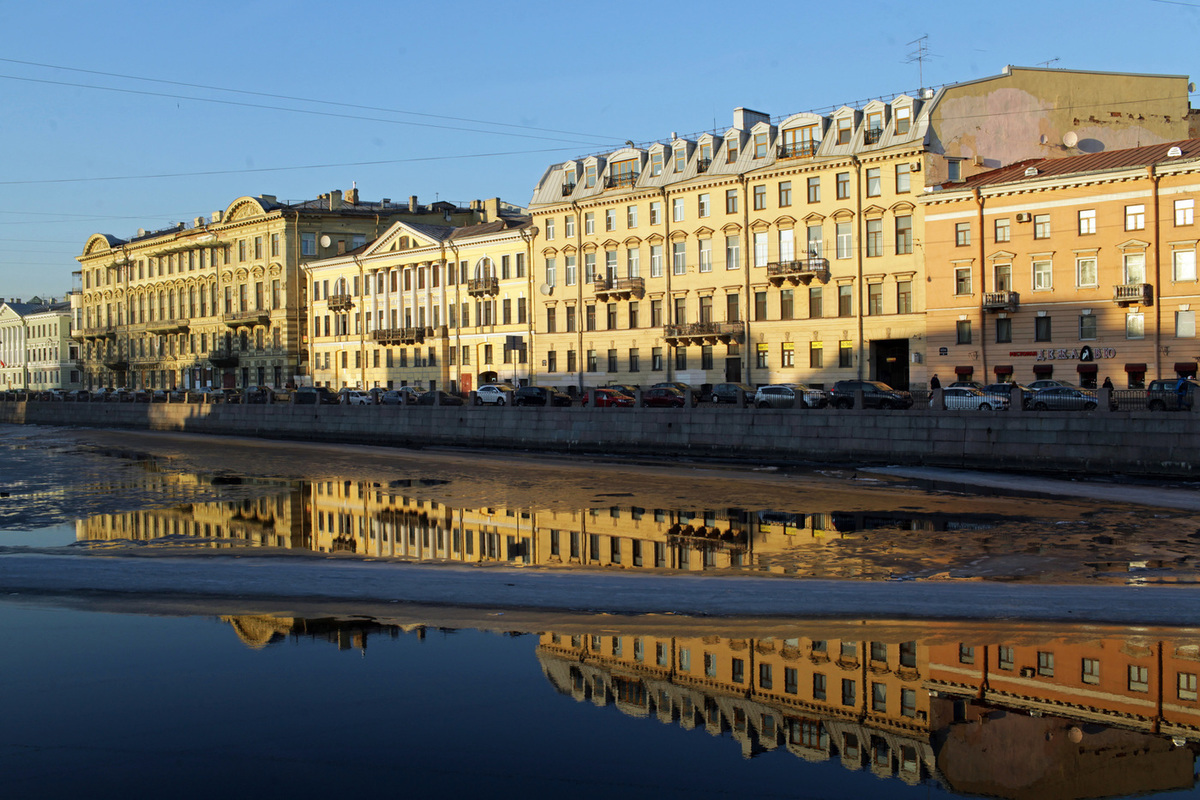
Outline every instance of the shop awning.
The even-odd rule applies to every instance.
[[[1013,374],[1014,370],[1013,365],[998,365],[994,367],[994,374],[999,375],[1009,375]]]
[[[1146,363],[1127,363],[1124,367],[1125,372],[1130,373],[1146,373]]]
[[[1098,365],[1094,364],[1080,364],[1076,367],[1078,374],[1096,374],[1098,371]]]
[[[974,366],[955,366],[955,375],[969,375],[973,374],[974,370]]]
[[[1174,365],[1174,369],[1176,373],[1185,374],[1196,374],[1197,370],[1197,362],[1176,362]]]

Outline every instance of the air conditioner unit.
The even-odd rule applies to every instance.
[[[920,172],[922,168],[922,163],[920,160],[912,162],[911,167],[911,172]]]
[[[1017,222],[1027,222],[1031,221],[1032,217],[1030,213],[1026,212],[1021,212],[1016,214],[1016,218]]]
[[[1023,667],[1020,671],[1020,675],[1027,678],[1034,677],[1035,673],[1035,669],[1032,667]]]
[[[982,156],[976,155],[973,159],[974,166],[982,167],[986,164]]]

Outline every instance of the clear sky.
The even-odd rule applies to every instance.
[[[354,2],[255,0],[178,3],[0,0],[0,26],[6,45],[0,54],[0,297],[62,296],[72,288],[76,257],[90,234],[104,232],[123,238],[223,209],[238,196],[268,194],[294,202],[357,183],[362,199],[469,200],[496,196],[524,206],[548,164],[588,153],[731,125],[733,108],[743,106],[776,116],[997,74],[1008,65],[1190,75],[1200,81],[1195,62],[1200,0],[1098,0],[1091,2],[774,3],[541,2]],[[928,34],[923,77],[910,55]]]

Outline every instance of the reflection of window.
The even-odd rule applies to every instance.
[[[1130,665],[1128,669],[1128,687],[1130,691],[1147,692],[1149,688],[1148,684],[1149,678],[1148,668],[1144,666],[1134,665]]]
[[[1052,652],[1040,651],[1037,654],[1037,673],[1039,676],[1050,677],[1054,677],[1054,655]]]
[[[1087,286],[1096,286],[1098,282],[1097,260],[1094,256],[1077,258],[1077,285],[1082,287]]]
[[[1180,700],[1197,700],[1197,675],[1193,673],[1181,673],[1177,674],[1177,695]]]
[[[1135,312],[1127,314],[1126,321],[1126,335],[1127,339],[1144,339],[1144,314],[1140,312]]]
[[[1002,645],[998,647],[998,667],[1003,670],[1012,670],[1014,667],[1014,652],[1012,647]]]
[[[825,700],[827,697],[827,680],[825,675],[821,673],[813,673],[813,700]]]
[[[1100,663],[1098,659],[1084,658],[1082,660],[1081,673],[1082,683],[1095,684],[1099,684],[1100,667]]]

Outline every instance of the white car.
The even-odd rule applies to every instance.
[[[373,402],[371,397],[367,392],[359,390],[342,390],[339,394],[339,403],[347,405],[371,405]]]
[[[476,393],[476,405],[491,404],[499,406],[505,405],[511,401],[513,391],[515,391],[514,387],[506,384],[487,384],[479,387]]]
[[[999,393],[987,394],[973,387],[962,386],[956,387],[952,386],[942,389],[944,403],[946,410],[980,410],[1007,409],[1009,402],[1009,396]]]

